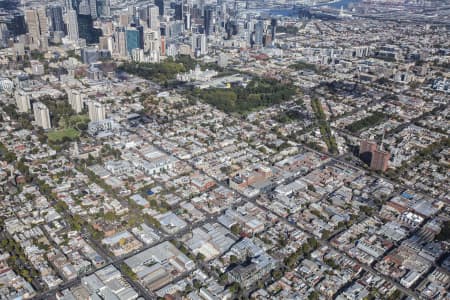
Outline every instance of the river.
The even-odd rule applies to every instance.
[[[320,4],[308,7],[313,7],[328,6],[339,9],[339,8],[344,7],[344,8],[348,7],[349,4],[354,3],[361,1],[362,0],[336,0],[336,1],[325,3]],[[267,11],[269,15],[276,16],[294,16],[297,14],[297,10],[293,8],[287,9],[278,9],[260,10],[263,11]]]

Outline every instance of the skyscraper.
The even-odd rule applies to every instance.
[[[80,38],[85,39],[87,44],[91,44],[98,43],[99,41],[99,37],[100,37],[102,33],[101,29],[95,28],[94,27],[93,20],[91,15],[80,15],[82,14],[78,15],[78,26],[79,34]]]
[[[90,12],[91,15],[93,19],[96,19],[98,17],[97,6],[97,1],[95,0],[89,0]]]
[[[88,107],[89,117],[92,122],[95,122],[104,120],[106,118],[106,114],[104,105],[103,104],[96,101],[91,101],[88,103]]]
[[[98,2],[97,0],[98,8],[98,12],[97,12],[99,16],[104,17],[108,17],[111,15],[110,8],[110,0],[99,0]]]
[[[117,27],[115,32],[114,35],[114,53],[120,56],[121,57],[127,57],[127,53],[126,36],[124,27]]]
[[[205,6],[204,15],[204,32],[207,36],[211,34],[213,31],[213,25],[214,27],[213,20],[213,11],[214,11],[212,6]]]
[[[81,15],[91,15],[91,8],[90,1],[88,0],[82,0],[79,2],[78,9],[78,13]]]
[[[275,40],[276,33],[277,19],[273,18],[272,20],[271,18],[271,39],[273,43]]]
[[[50,31],[55,32],[64,32],[65,28],[63,20],[62,7],[58,5],[52,5],[48,7],[47,12],[48,18],[50,21],[50,25],[49,27]]]
[[[158,7],[159,11],[159,15],[162,16],[164,15],[164,0],[155,0],[154,2],[157,7]]]
[[[263,41],[264,25],[262,20],[260,20],[255,24],[254,37],[254,42],[257,47],[261,47],[263,45]]]
[[[159,16],[159,10],[157,6],[152,5],[148,7],[148,27],[153,30],[159,30],[160,25]]]
[[[135,28],[131,27],[126,30],[126,45],[128,53],[131,54],[132,49],[140,48],[141,43],[140,40],[140,31]]]
[[[0,47],[7,47],[8,43],[9,31],[6,24],[2,23],[0,23]]]
[[[69,40],[73,41],[77,41],[79,38],[79,32],[78,25],[77,14],[75,10],[71,9],[67,11],[67,28]]]
[[[44,129],[48,129],[52,127],[51,126],[49,111],[47,107],[42,102],[38,102],[33,104],[33,108],[34,116],[36,124]]]
[[[205,34],[193,34],[192,37],[192,50],[197,56],[200,55],[206,55],[207,53],[207,39]]]
[[[174,16],[175,20],[183,20],[183,3],[179,2],[181,3],[174,3],[173,7],[174,11]]]

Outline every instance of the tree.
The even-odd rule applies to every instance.
[[[236,235],[240,235],[241,231],[240,225],[238,224],[236,224],[231,227],[231,232]]]
[[[124,275],[129,277],[131,279],[135,281],[139,279],[138,278],[136,274],[126,263],[122,263],[121,265],[121,269]]]
[[[198,279],[194,279],[193,281],[193,285],[196,290],[200,290],[201,286],[202,288],[202,284]]]
[[[441,241],[450,241],[450,221],[444,221],[442,225],[439,233],[436,237],[436,240]]]
[[[219,275],[219,283],[222,284],[226,284],[228,281],[228,275],[227,273],[223,273]]]
[[[239,260],[237,256],[233,255],[231,255],[230,258],[230,262],[231,264],[235,264],[238,263]]]
[[[233,282],[230,286],[229,288],[230,292],[235,293],[235,294],[239,292],[241,289],[241,287],[239,283],[235,282]]]
[[[309,300],[318,300],[320,295],[319,294],[318,292],[314,291],[313,291],[309,294],[308,299]]]
[[[282,278],[283,277],[283,273],[282,270],[278,269],[274,269],[276,270],[272,270],[271,273],[272,277],[276,280],[278,280]]]

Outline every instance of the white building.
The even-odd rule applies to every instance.
[[[42,102],[38,102],[33,104],[34,117],[35,119],[36,124],[44,129],[48,129],[52,127],[51,126],[49,111],[47,107]]]
[[[156,6],[153,5],[148,7],[148,26],[150,29],[159,31],[160,24],[159,17],[159,8]]]
[[[90,101],[88,104],[89,117],[92,122],[96,122],[104,120],[106,117],[106,112],[105,107],[103,104],[96,101]]]
[[[76,11],[71,9],[67,11],[67,16],[66,14],[67,22],[67,26],[68,36],[69,40],[73,41],[77,41],[79,38],[79,33],[78,24],[77,15]]]
[[[76,90],[69,90],[67,91],[69,104],[70,104],[72,108],[77,114],[81,112],[83,108],[84,103],[84,99],[85,95]]]
[[[15,97],[16,103],[18,110],[18,112],[25,113],[29,111],[31,109],[30,98],[28,94],[22,90],[17,90],[15,93]]]
[[[177,74],[177,80],[184,82],[195,81],[199,81],[203,82],[210,81],[213,77],[217,76],[218,72],[214,70],[210,70],[206,69],[205,71],[202,71],[199,66],[198,64],[195,69],[188,72],[184,73]]]
[[[14,89],[14,84],[10,79],[6,78],[0,78],[0,91],[4,91],[8,93],[12,93],[13,87]]]

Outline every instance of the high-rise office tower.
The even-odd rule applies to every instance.
[[[98,10],[97,12],[99,16],[104,17],[108,17],[111,15],[110,6],[111,8],[110,0],[101,0],[97,1],[98,6]]]
[[[160,25],[159,16],[159,8],[156,6],[152,5],[148,7],[148,27],[153,30],[159,30]]]
[[[186,30],[190,30],[191,28],[191,16],[189,12],[187,13],[186,13],[184,18],[185,20],[185,28]]]
[[[139,30],[134,27],[131,27],[126,29],[126,42],[127,50],[129,54],[131,53],[132,49],[140,48],[141,43],[140,40],[140,34]]]
[[[99,41],[99,37],[102,34],[101,29],[97,28],[94,27],[94,24],[93,19],[91,15],[78,15],[78,19],[79,37],[83,39],[85,39],[87,44],[91,44],[98,43]]]
[[[143,5],[145,6],[140,6],[136,8],[136,12],[138,24],[139,25],[143,26],[148,27],[148,12],[149,5]]]
[[[39,21],[40,31],[40,35],[43,36],[48,34],[48,21],[45,7],[40,7],[37,9],[37,13]]]
[[[264,25],[262,20],[260,20],[255,24],[254,37],[254,42],[257,47],[261,47],[263,44]]]
[[[91,15],[91,8],[90,1],[88,0],[82,0],[79,2],[78,9],[78,13],[81,15]]]
[[[155,0],[154,2],[157,7],[158,7],[159,11],[159,15],[162,16],[164,15],[165,11],[165,7],[164,7],[165,5],[164,0]]]
[[[192,50],[197,56],[202,55],[206,55],[208,50],[207,47],[207,39],[205,34],[193,34],[192,37]]]
[[[97,6],[97,1],[95,0],[89,0],[90,12],[90,14],[94,20],[95,19],[98,17]]]
[[[28,94],[22,90],[17,90],[15,93],[15,97],[16,103],[18,110],[18,112],[23,113],[24,113],[28,112],[31,108],[30,102],[30,98]]]
[[[125,28],[123,27],[117,27],[115,32],[113,36],[114,38],[114,53],[117,55],[121,57],[127,57],[127,52],[126,39]]]
[[[207,36],[213,33],[214,19],[214,18],[213,14],[214,10],[212,6],[205,6],[204,13],[204,32]]]
[[[105,107],[103,104],[96,101],[91,101],[88,103],[88,107],[89,117],[92,122],[95,122],[104,120],[106,118],[106,114]]]
[[[276,33],[277,19],[273,18],[272,20],[271,18],[271,39],[273,43],[275,40]]]
[[[83,94],[76,90],[68,90],[68,99],[69,103],[74,111],[77,113],[79,113],[81,112],[83,108],[84,98],[84,94]]]
[[[49,111],[45,104],[42,103],[42,102],[38,102],[33,104],[33,108],[34,116],[36,124],[44,129],[48,129],[51,128],[51,123],[50,118]]]
[[[123,14],[119,14],[119,26],[124,27],[128,26],[130,19],[128,15],[129,14],[121,13]]]
[[[9,31],[6,24],[2,23],[0,23],[0,47],[6,47],[8,44]]]
[[[47,12],[48,18],[50,21],[50,25],[49,27],[50,31],[55,32],[64,32],[65,28],[63,18],[63,11],[61,6],[57,5],[52,5],[48,7]]]
[[[183,20],[183,3],[179,2],[180,3],[174,3],[173,7],[174,11],[174,16],[175,20]]]
[[[144,52],[148,54],[150,63],[151,62],[156,63],[160,61],[160,51],[161,43],[158,31],[147,29],[144,33]]]
[[[79,32],[77,15],[76,11],[72,9],[71,9],[67,11],[67,29],[69,40],[73,41],[77,41],[79,38]]]

